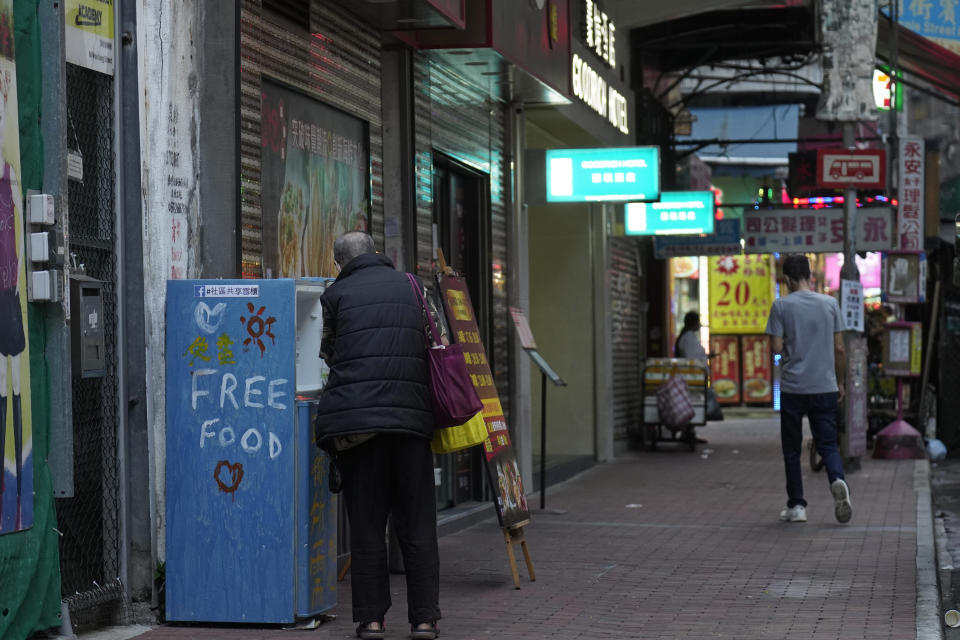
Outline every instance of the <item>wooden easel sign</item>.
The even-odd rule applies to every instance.
[[[437,280],[450,332],[450,341],[461,344],[469,374],[483,404],[483,416],[489,435],[483,444],[485,465],[488,479],[495,495],[496,511],[500,525],[503,529],[510,564],[516,589],[521,587],[512,545],[520,543],[532,582],[536,578],[523,531],[530,521],[530,514],[514,451],[486,354],[480,335],[466,282],[460,276],[438,275]]]

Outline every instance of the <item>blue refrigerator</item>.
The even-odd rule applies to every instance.
[[[320,299],[328,280],[172,280],[167,283],[166,340],[166,618],[171,621],[287,624],[322,613],[336,606],[337,541],[337,503],[329,490],[327,457],[313,443],[313,415],[327,369],[318,355],[322,324]]]

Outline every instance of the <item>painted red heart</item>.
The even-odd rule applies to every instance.
[[[228,460],[222,460],[215,466],[214,477],[221,492],[232,494],[231,499],[239,486],[244,474],[243,469],[243,465],[240,463],[231,464]]]

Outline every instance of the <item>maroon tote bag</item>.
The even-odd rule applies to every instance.
[[[427,336],[428,347],[427,351],[433,412],[436,428],[448,428],[460,425],[466,422],[482,409],[482,403],[472,383],[466,367],[461,346],[457,344],[442,345],[438,331],[418,281],[412,274],[406,273],[411,285],[420,302],[429,323],[432,335]]]

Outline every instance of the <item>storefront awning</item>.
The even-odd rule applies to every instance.
[[[462,29],[464,25],[464,6],[462,0],[334,0],[347,9],[380,29],[396,31],[433,28],[450,27]]]
[[[893,45],[892,41],[893,23],[887,16],[881,15],[878,22],[877,56],[892,66],[897,66],[906,73],[930,84],[953,100],[960,100],[960,56],[936,44],[932,41],[900,25],[897,28],[898,43],[896,65],[892,59]]]

